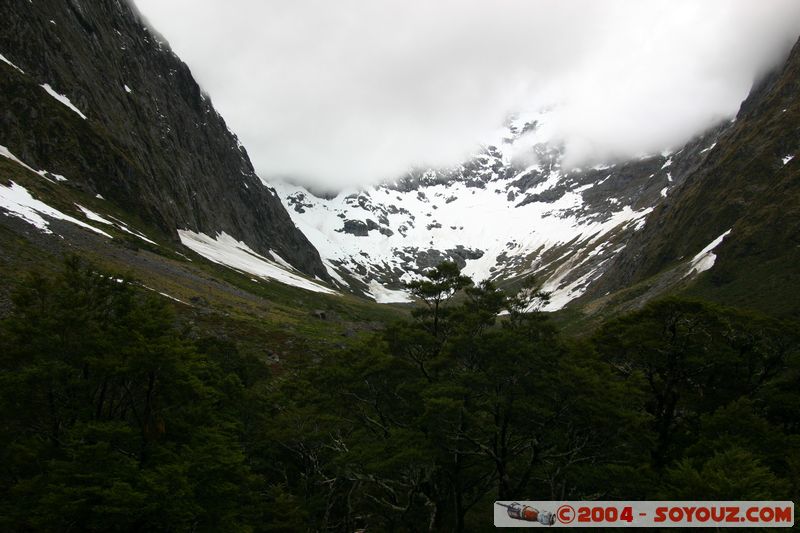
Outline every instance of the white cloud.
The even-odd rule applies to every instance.
[[[552,130],[566,145],[570,162],[577,164],[653,151],[680,144],[717,121],[734,115],[756,76],[780,60],[800,33],[800,2],[789,0],[444,0],[421,2],[394,0],[204,0],[137,0],[137,5],[187,63],[230,125],[241,137],[262,177],[291,176],[319,186],[334,188],[396,177],[413,165],[443,165],[455,163],[510,112],[555,103]]]

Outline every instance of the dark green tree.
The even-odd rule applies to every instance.
[[[234,374],[227,374],[196,350],[175,326],[175,318],[163,300],[135,287],[131,279],[103,272],[96,267],[71,256],[58,276],[30,275],[14,294],[12,313],[0,323],[0,405],[2,462],[2,528],[8,530],[199,530],[245,530],[249,494],[258,481],[246,468],[233,406],[243,387]]]

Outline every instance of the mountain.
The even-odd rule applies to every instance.
[[[627,161],[580,169],[563,168],[563,148],[548,135],[548,111],[512,117],[495,138],[485,143],[475,155],[455,168],[415,170],[398,181],[332,195],[317,195],[297,184],[275,184],[293,219],[320,252],[336,283],[362,292],[380,302],[408,301],[403,284],[445,258],[457,262],[470,276],[513,288],[518,280],[534,274],[553,295],[548,310],[558,310],[568,305],[584,314],[601,316],[637,308],[662,294],[679,293],[782,315],[800,314],[797,266],[800,252],[800,192],[797,181],[800,149],[800,44],[795,46],[786,62],[754,87],[735,119],[721,123],[680,148]]]
[[[644,226],[648,215],[693,173],[713,149],[718,137],[731,126],[725,123],[695,139],[679,150],[647,155],[631,161],[578,169],[563,168],[563,149],[549,134],[548,111],[516,115],[469,160],[453,168],[417,170],[394,182],[320,197],[299,185],[275,183],[294,220],[320,252],[338,285],[353,287],[381,302],[407,301],[402,284],[446,258],[457,262],[470,277],[508,283],[534,273],[553,294],[549,310],[559,309],[580,295],[609,269],[612,260]]]
[[[680,293],[780,314],[797,314],[798,204],[797,173],[800,55],[796,46],[786,63],[755,87],[735,120],[718,124],[681,147],[587,168],[566,168],[563,147],[552,137],[548,109],[516,114],[462,163],[449,168],[418,168],[393,181],[336,194],[320,194],[293,182],[264,183],[255,173],[246,151],[177,56],[128,1],[89,3],[76,0],[23,2],[0,0],[5,17],[0,32],[0,213],[7,237],[0,257],[11,271],[20,234],[48,253],[76,246],[119,262],[145,265],[131,250],[148,251],[147,273],[182,272],[182,282],[194,286],[197,263],[203,259],[231,268],[254,283],[268,279],[322,294],[357,294],[385,304],[411,301],[403,285],[446,258],[456,262],[473,279],[490,279],[512,292],[524,278],[534,275],[552,295],[548,311],[571,307],[584,316],[603,316],[638,307],[659,295]]]
[[[32,170],[42,169],[59,178],[63,188],[101,199],[135,217],[174,245],[182,241],[198,250],[210,242],[238,250],[249,250],[278,265],[323,279],[329,278],[316,250],[292,223],[273,189],[257,178],[246,151],[194,80],[188,67],[172,52],[168,44],[142,20],[134,5],[126,1],[89,2],[74,0],[1,1],[3,20],[0,26],[0,110],[0,144],[7,161],[19,161]],[[78,218],[86,218],[71,205],[71,209]]]
[[[648,218],[642,231],[633,235],[627,247],[614,258],[605,274],[588,290],[579,303],[602,299],[604,294],[619,294],[619,299],[634,302],[650,299],[669,290],[684,290],[689,294],[727,304],[753,308],[784,316],[800,316],[800,207],[800,108],[800,45],[798,41],[783,65],[758,84],[742,105],[734,123],[720,135],[716,145],[698,167]]]

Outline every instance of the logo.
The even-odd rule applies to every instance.
[[[551,526],[555,523],[556,517],[552,512],[546,511],[541,511],[536,508],[515,502],[509,504],[505,504],[500,502],[496,502],[497,505],[505,508],[509,517],[513,519],[528,522],[538,522],[539,524]]]
[[[573,507],[569,505],[563,505],[559,507],[556,514],[559,522],[564,524],[568,524],[574,521],[576,515],[575,511]]]

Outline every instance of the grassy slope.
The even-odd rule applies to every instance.
[[[307,356],[345,342],[359,331],[376,328],[388,320],[404,313],[403,307],[381,305],[349,295],[323,295],[265,280],[253,281],[252,277],[212,263],[183,247],[150,223],[150,214],[139,214],[125,202],[117,203],[96,198],[93,191],[122,187],[127,191],[120,198],[136,194],[135,186],[139,171],[126,154],[96,122],[85,121],[46,94],[32,80],[0,61],[0,95],[21,122],[5,124],[2,129],[12,142],[16,136],[36,136],[55,168],[41,169],[64,174],[69,180],[65,182],[52,182],[0,156],[0,183],[5,184],[12,180],[26,188],[34,197],[63,212],[113,235],[112,241],[68,222],[52,221],[51,227],[57,235],[46,235],[19,219],[0,215],[0,313],[8,304],[8,297],[16,279],[33,269],[45,271],[57,269],[64,254],[75,252],[110,270],[127,273],[143,285],[181,300],[187,304],[174,303],[176,309],[193,323],[199,336],[207,332],[229,337],[244,349],[274,359],[289,355]],[[87,220],[74,204],[79,204],[106,218],[115,217],[160,244],[153,245],[114,227]],[[107,169],[127,166],[130,177],[123,183],[110,183]],[[17,157],[39,171],[35,161],[27,160],[31,155],[16,153]],[[326,311],[325,321],[313,316],[315,310]]]
[[[104,268],[129,275],[143,285],[181,300],[186,304],[172,302],[178,312],[192,323],[198,335],[210,333],[226,337],[240,345],[241,349],[275,360],[285,356],[314,356],[331,347],[345,343],[358,332],[379,327],[385,322],[404,313],[402,307],[381,305],[349,295],[325,295],[261,279],[253,281],[252,277],[213,263],[163,238],[152,228],[107,202],[90,196],[68,182],[53,183],[4,158],[0,158],[0,182],[6,184],[11,180],[23,186],[37,198],[67,214],[91,224],[114,236],[112,241],[68,222],[52,221],[50,227],[58,235],[47,235],[17,218],[0,216],[0,275],[4,281],[0,290],[0,302],[5,302],[17,279],[34,269],[46,272],[57,269],[64,254],[75,253],[90,259]],[[76,207],[76,202],[105,217],[114,216],[128,223],[130,228],[143,232],[159,242],[158,247],[110,226],[85,219]],[[313,313],[318,310],[325,311],[326,319],[316,318]]]

